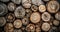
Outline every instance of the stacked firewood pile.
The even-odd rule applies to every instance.
[[[60,5],[59,1],[55,0],[0,0],[0,32],[60,32]]]

